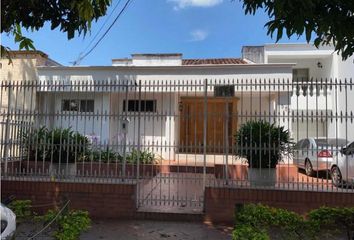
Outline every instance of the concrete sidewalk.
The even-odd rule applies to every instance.
[[[87,232],[81,235],[80,239],[87,240],[95,240],[99,239],[110,240],[154,240],[158,239],[179,240],[190,240],[194,239],[213,240],[224,240],[231,239],[231,227],[217,227],[209,226],[205,224],[197,222],[182,222],[156,221],[142,220],[136,221],[133,220],[129,221],[111,221],[93,222],[91,229]]]

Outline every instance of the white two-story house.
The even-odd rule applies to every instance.
[[[312,45],[308,44],[268,44],[261,46],[244,46],[242,52],[243,58],[248,59],[255,63],[263,63],[267,64],[282,63],[293,63],[293,87],[290,105],[291,112],[293,115],[292,134],[295,139],[314,136],[346,138],[349,140],[354,140],[354,129],[352,113],[354,112],[354,93],[353,89],[354,65],[354,56],[344,61],[330,46],[323,46],[318,49]]]

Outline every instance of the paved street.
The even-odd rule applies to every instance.
[[[90,230],[82,235],[80,239],[87,240],[95,240],[99,239],[110,240],[154,240],[158,239],[179,240],[192,240],[196,239],[211,240],[222,240],[231,239],[231,227],[215,227],[206,225],[202,223],[190,222],[149,221],[106,221],[104,222],[94,222]]]

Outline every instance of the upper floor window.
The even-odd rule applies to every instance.
[[[308,94],[312,95],[315,88],[312,84],[309,86],[310,83],[309,82],[310,79],[309,74],[309,69],[307,68],[301,68],[297,69],[293,69],[293,81],[296,85],[296,94],[298,97],[301,93],[302,90],[302,95],[306,96]],[[317,94],[319,94],[319,91],[317,91]]]
[[[309,69],[307,68],[302,68],[298,69],[293,69],[293,81],[296,82],[305,82],[309,81]]]
[[[128,111],[131,112],[139,112],[137,111],[144,112],[156,112],[156,100],[128,100]],[[126,111],[126,100],[124,100],[123,103],[123,111]]]
[[[221,85],[219,86],[215,86],[214,89],[214,96],[217,97],[233,97],[235,94],[235,90],[234,85]]]
[[[69,99],[65,99],[63,100],[62,101],[62,111],[69,111],[86,112],[94,112],[94,100],[87,100]]]

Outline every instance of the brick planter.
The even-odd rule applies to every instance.
[[[228,165],[228,178],[232,180],[241,180],[243,181],[248,179],[248,166],[244,164],[238,164],[236,165]],[[216,164],[215,167],[215,177],[221,179],[225,178],[225,165],[221,164]]]
[[[21,174],[19,173],[26,174],[30,174],[45,175],[49,174],[50,164],[50,162],[37,161],[17,160],[16,161],[12,161],[8,162],[7,171],[10,174]],[[1,170],[4,171],[4,163],[1,163]]]
[[[302,214],[304,214],[311,210],[322,206],[341,207],[354,207],[354,200],[353,193],[347,192],[327,192],[305,191],[298,191],[282,189],[283,190],[271,189],[258,189],[236,188],[206,187],[205,192],[205,221],[216,223],[224,222],[225,223],[234,223],[234,216],[236,203],[237,204],[260,203],[274,207],[282,208]]]
[[[108,218],[121,219],[134,218],[136,211],[135,197],[136,191],[136,184],[109,184],[87,183],[44,182],[36,181],[18,181],[2,180],[2,187],[1,189],[2,199],[5,199],[10,196],[14,196],[17,200],[24,199],[32,200],[33,210],[41,215],[50,209],[58,209],[68,200],[70,200],[69,207],[71,209],[76,209],[87,210],[92,218]]]
[[[165,173],[202,173],[204,169],[203,166],[194,166],[176,165],[165,165],[165,169],[168,168]],[[207,166],[206,169],[206,173],[209,174],[213,174],[214,172],[214,167]]]
[[[123,177],[123,171],[122,173],[123,168],[122,164],[108,163],[100,163],[95,162],[91,163],[77,163],[77,176],[85,176],[108,177]],[[152,164],[140,164],[139,175],[142,177],[153,177],[157,175],[160,171],[160,166]],[[132,178],[136,177],[137,173],[137,165],[133,164],[126,164],[125,177]]]
[[[122,164],[89,162],[87,163],[78,162],[76,168],[76,176],[84,176],[107,177],[122,177]],[[8,173],[13,174],[20,173],[25,174],[48,175],[50,174],[50,162],[37,161],[30,161],[25,160],[21,161],[9,162],[7,167],[8,169]],[[157,175],[160,171],[160,166],[151,164],[147,165],[142,163],[140,166],[140,176],[145,177],[152,177]],[[137,166],[134,164],[126,164],[126,168],[125,177],[136,177],[137,170]],[[3,173],[4,171],[4,165],[2,162],[1,167]]]
[[[296,166],[292,164],[278,164],[276,168],[276,181],[282,183],[291,182],[296,181],[294,182],[304,181],[304,182],[313,180],[309,177],[298,172],[298,170]],[[248,179],[248,165],[244,164],[238,164],[234,165],[228,165],[228,175],[229,179],[234,180],[238,180],[247,181]],[[215,167],[215,177],[221,179],[225,177],[225,165],[221,164],[216,164]]]

